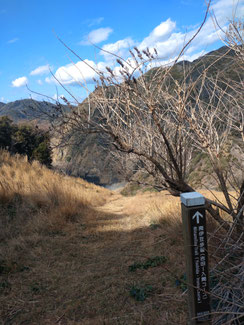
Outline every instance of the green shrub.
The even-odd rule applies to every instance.
[[[38,160],[40,163],[50,167],[52,162],[51,154],[50,141],[49,135],[45,132],[33,127],[29,125],[23,125],[19,126],[13,123],[8,117],[5,116],[0,118],[0,148],[5,149],[15,154],[16,153],[27,156],[29,161]]]
[[[136,286],[132,286],[130,289],[130,296],[134,298],[135,300],[140,301],[144,301],[152,292],[153,291],[153,287],[150,285],[149,285],[142,287]]]

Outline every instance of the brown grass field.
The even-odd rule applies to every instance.
[[[179,198],[173,198],[165,192],[157,193],[144,192],[132,197],[124,197],[118,193],[87,183],[81,179],[64,176],[47,169],[36,162],[31,164],[19,156],[11,157],[5,152],[0,152],[0,323],[5,325],[16,324],[80,324],[127,325],[141,324],[150,325],[165,324],[174,325],[187,324],[187,296],[183,280],[185,263]],[[215,225],[210,222],[209,232]]]

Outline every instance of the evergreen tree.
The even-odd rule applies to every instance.
[[[7,116],[3,116],[5,117],[0,118],[0,148],[4,149],[11,150],[12,144],[12,134],[13,134],[15,130],[15,126],[13,124],[11,118],[10,120]]]
[[[16,153],[27,156],[29,161],[36,160],[45,165],[49,167],[51,166],[52,162],[50,143],[50,139],[48,134],[40,130],[29,125],[23,125],[19,126],[14,124],[12,120],[5,116],[0,118],[0,148],[8,150],[12,153]]]

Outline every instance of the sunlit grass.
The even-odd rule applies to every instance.
[[[132,197],[126,197],[86,182],[80,179],[61,175],[40,165],[38,162],[28,163],[25,158],[17,156],[11,157],[5,152],[0,153],[0,237],[1,241],[0,254],[0,319],[3,323],[54,324],[113,324],[117,325],[126,324],[186,324],[187,310],[187,296],[175,283],[184,276],[185,263],[181,218],[180,199],[170,196],[167,192],[155,193],[140,193]],[[149,265],[147,268],[139,267],[130,273],[131,265]],[[151,267],[147,261],[164,261]]]

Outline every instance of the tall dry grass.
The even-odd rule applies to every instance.
[[[88,183],[80,179],[64,176],[46,168],[35,162],[29,164],[24,157],[12,156],[5,152],[1,152],[0,157],[0,319],[3,324],[45,324],[120,325],[155,324],[185,325],[187,321],[187,302],[186,285],[184,277],[185,269],[185,260],[180,208],[180,200],[171,196],[166,192],[156,193],[140,193],[133,197],[125,197]],[[212,267],[222,258],[221,253],[218,257],[215,252],[224,233],[209,218],[208,223],[208,231],[210,235],[209,252]],[[161,258],[163,262],[155,267],[142,268],[152,258]],[[212,195],[222,199],[216,191]],[[131,266],[135,266],[135,272],[130,271]]]
[[[154,217],[150,215],[151,197],[146,195],[133,198],[126,198],[102,188],[89,184],[82,180],[61,175],[40,165],[36,162],[28,163],[25,158],[18,156],[11,156],[6,152],[0,152],[0,281],[0,319],[3,324],[95,324],[162,324],[160,323],[185,324],[185,306],[179,306],[175,314],[177,303],[173,301],[176,296],[179,301],[186,299],[175,285],[175,276],[182,274],[182,261],[174,260],[174,254],[169,253],[168,246],[177,247],[177,235],[170,239],[166,232],[174,227],[170,222],[154,230]],[[138,262],[142,263],[154,256],[163,256],[168,259],[166,268],[170,269],[174,276],[169,276],[163,265],[148,270],[128,271],[129,266]],[[153,287],[153,291],[145,301],[138,301],[129,294],[133,287],[143,290],[149,285]]]
[[[244,324],[244,283],[243,236],[236,238],[231,236],[231,230],[228,234],[222,225],[215,222],[207,213],[208,250],[209,258],[209,273],[211,305],[212,324],[219,325],[227,324],[238,325]],[[165,192],[157,196],[152,195],[151,205],[148,211],[149,215],[156,227],[158,224],[162,226],[161,233],[161,237],[164,233],[165,238],[162,244],[168,251],[166,254],[172,268],[166,270],[169,275],[177,277],[182,283],[182,285],[186,284],[186,279],[180,279],[180,270],[185,268],[184,264],[179,263],[184,261],[184,250],[181,249],[184,245],[182,238],[181,212],[179,199],[174,198],[170,196]],[[206,197],[217,202],[226,204],[224,194],[216,191],[200,190],[201,193]],[[225,223],[232,225],[232,219],[230,215],[222,213],[222,217]],[[234,205],[239,194],[233,191],[230,193]],[[177,301],[177,296],[174,300]]]
[[[94,207],[104,204],[111,193],[107,190],[88,183],[81,179],[64,176],[49,169],[35,161],[30,164],[25,157],[19,156],[11,156],[8,152],[2,151],[0,154],[0,193],[1,215],[1,222],[5,225],[0,227],[0,235],[2,239],[11,237],[19,227],[23,228],[27,231],[35,231],[44,229],[50,227],[62,228],[73,222],[78,218],[82,218],[82,216],[91,213],[89,212]],[[16,229],[14,231],[14,224]]]

